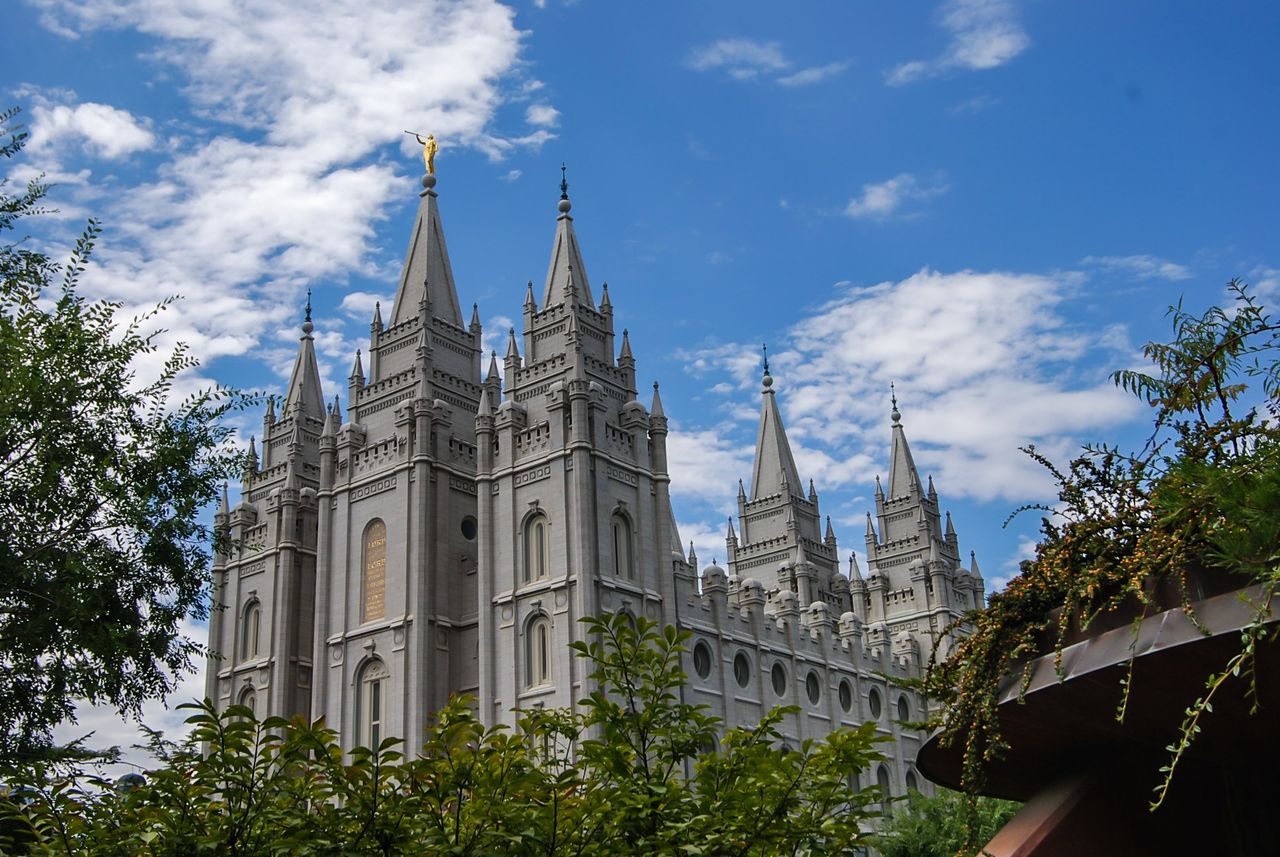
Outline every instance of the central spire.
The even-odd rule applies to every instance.
[[[560,184],[561,193],[557,208],[560,213],[557,219],[557,228],[540,308],[544,310],[562,299],[571,280],[578,292],[579,300],[591,306],[595,306],[581,252],[573,226],[573,218],[569,213],[572,207],[568,194],[567,169],[562,163],[562,180]]]
[[[909,495],[913,496],[920,491],[920,480],[901,422],[901,417],[895,391],[891,384],[891,407],[892,437],[888,484],[888,496],[890,500]]]
[[[428,174],[422,180],[424,189],[420,194],[420,203],[404,263],[390,322],[392,327],[416,316],[425,298],[436,317],[457,327],[464,327],[434,188],[436,184],[436,176]]]
[[[751,501],[783,491],[784,484],[787,494],[800,496],[801,483],[772,387],[774,382],[769,372],[766,346],[762,346],[765,356],[762,383],[762,407],[753,472]]]

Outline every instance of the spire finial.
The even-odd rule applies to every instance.
[[[767,389],[771,387],[773,383],[769,367],[766,343],[762,343],[763,365],[763,377],[762,382],[764,387]]]
[[[561,192],[560,200],[558,204],[558,210],[563,214],[567,214],[571,209],[571,204],[568,195],[568,188],[566,166],[562,162],[562,180],[560,184]]]
[[[891,419],[896,424],[900,422],[901,415],[899,411],[896,396],[896,390],[893,382],[891,382],[891,404],[892,408],[891,413]]]
[[[304,321],[302,326],[303,334],[310,335],[314,328],[311,316],[312,312],[311,297],[311,287],[307,288],[307,299],[305,307],[305,312]]]

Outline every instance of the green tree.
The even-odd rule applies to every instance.
[[[963,783],[971,793],[981,789],[984,765],[1007,750],[996,713],[1001,680],[1035,657],[1061,650],[1073,625],[1085,630],[1101,616],[1135,608],[1139,618],[1174,605],[1157,602],[1157,593],[1172,589],[1195,621],[1190,573],[1222,577],[1218,590],[1258,586],[1253,619],[1241,632],[1239,650],[1204,678],[1203,692],[1195,699],[1169,699],[1168,704],[1187,717],[1169,746],[1170,759],[1157,776],[1153,809],[1161,803],[1182,758],[1219,694],[1256,700],[1255,657],[1259,647],[1280,634],[1270,612],[1280,586],[1280,394],[1280,328],[1239,281],[1228,284],[1235,302],[1199,315],[1171,306],[1172,341],[1148,343],[1143,350],[1153,370],[1114,373],[1116,384],[1144,400],[1154,410],[1153,432],[1144,447],[1130,454],[1109,446],[1090,447],[1063,471],[1031,449],[1032,456],[1049,468],[1059,483],[1059,503],[1044,520],[1036,555],[1002,593],[991,596],[988,607],[966,617],[970,626],[957,634],[954,655],[931,671],[926,686],[944,704],[937,722],[947,740],[964,748]],[[1123,720],[1129,686],[1124,682],[1117,717]]]
[[[273,718],[259,724],[245,706],[217,714],[207,702],[194,708],[191,742],[173,752],[136,789],[111,790],[36,766],[15,784],[22,799],[0,826],[35,841],[29,853],[44,855],[276,855],[511,855],[515,857],[603,857],[607,855],[704,855],[710,857],[856,853],[868,843],[863,829],[881,799],[877,789],[850,790],[851,775],[879,761],[873,725],[834,733],[827,742],[806,742],[797,750],[783,751],[777,725],[785,710],[776,710],[754,729],[731,729],[717,747],[718,722],[681,701],[683,634],[619,615],[590,621],[597,641],[578,650],[593,661],[600,688],[572,710],[528,711],[515,729],[482,727],[467,699],[456,699],[437,715],[417,759],[402,759],[395,739],[344,754],[333,732],[322,725]]]
[[[962,852],[972,830],[977,842],[988,842],[1012,817],[1020,806],[1016,802],[987,798],[972,800],[962,793],[940,788],[931,798],[913,790],[881,824],[872,838],[872,844],[882,857],[949,857]]]
[[[146,381],[136,375],[139,362],[158,352],[157,332],[146,332],[167,302],[143,317],[121,322],[118,303],[85,300],[77,290],[100,230],[92,220],[64,265],[8,236],[24,217],[37,213],[46,186],[35,180],[16,193],[0,182],[0,302],[0,594],[0,763],[52,752],[51,728],[73,716],[76,699],[108,704],[135,715],[144,701],[165,695],[201,648],[179,632],[182,620],[207,613],[210,530],[199,519],[223,481],[239,469],[221,417],[245,399],[219,387],[177,402],[171,401],[175,378],[196,365],[182,345],[167,356],[157,377]],[[0,114],[0,153],[7,159],[18,155],[26,139],[11,110]]]

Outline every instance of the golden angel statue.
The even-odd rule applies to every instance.
[[[414,133],[417,142],[423,145],[423,155],[426,168],[427,174],[431,175],[435,174],[434,160],[439,148],[438,144],[433,134],[427,134],[425,140],[421,135]]]

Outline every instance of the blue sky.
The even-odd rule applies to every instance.
[[[673,487],[681,529],[704,561],[723,556],[723,531],[740,477],[747,478],[759,403],[759,343],[768,341],[779,397],[803,478],[814,478],[843,548],[859,550],[874,477],[887,467],[889,382],[895,382],[917,464],[929,473],[992,586],[1011,575],[1038,528],[1034,515],[1000,526],[1020,503],[1052,500],[1052,483],[1016,448],[1031,443],[1063,462],[1085,441],[1139,442],[1148,417],[1109,384],[1108,372],[1139,363],[1141,343],[1166,334],[1165,308],[1180,297],[1197,309],[1219,300],[1229,277],[1242,276],[1273,304],[1280,293],[1280,249],[1275,247],[1280,9],[1275,3],[860,2],[774,3],[439,2],[30,0],[6,7],[4,104],[22,104],[33,140],[9,174],[20,180],[45,171],[60,213],[28,227],[53,246],[67,244],[91,215],[107,227],[87,288],[139,310],[172,293],[185,296],[164,323],[205,362],[190,386],[216,381],[279,392],[295,350],[305,288],[312,287],[326,390],[343,394],[354,348],[365,347],[373,300],[390,301],[412,220],[421,162],[405,128],[437,134],[440,201],[462,304],[477,302],[491,344],[519,314],[526,281],[545,276],[562,161],[567,162],[577,228],[593,283],[608,281],[618,323],[630,329],[641,380],[660,380],[672,428]]]

